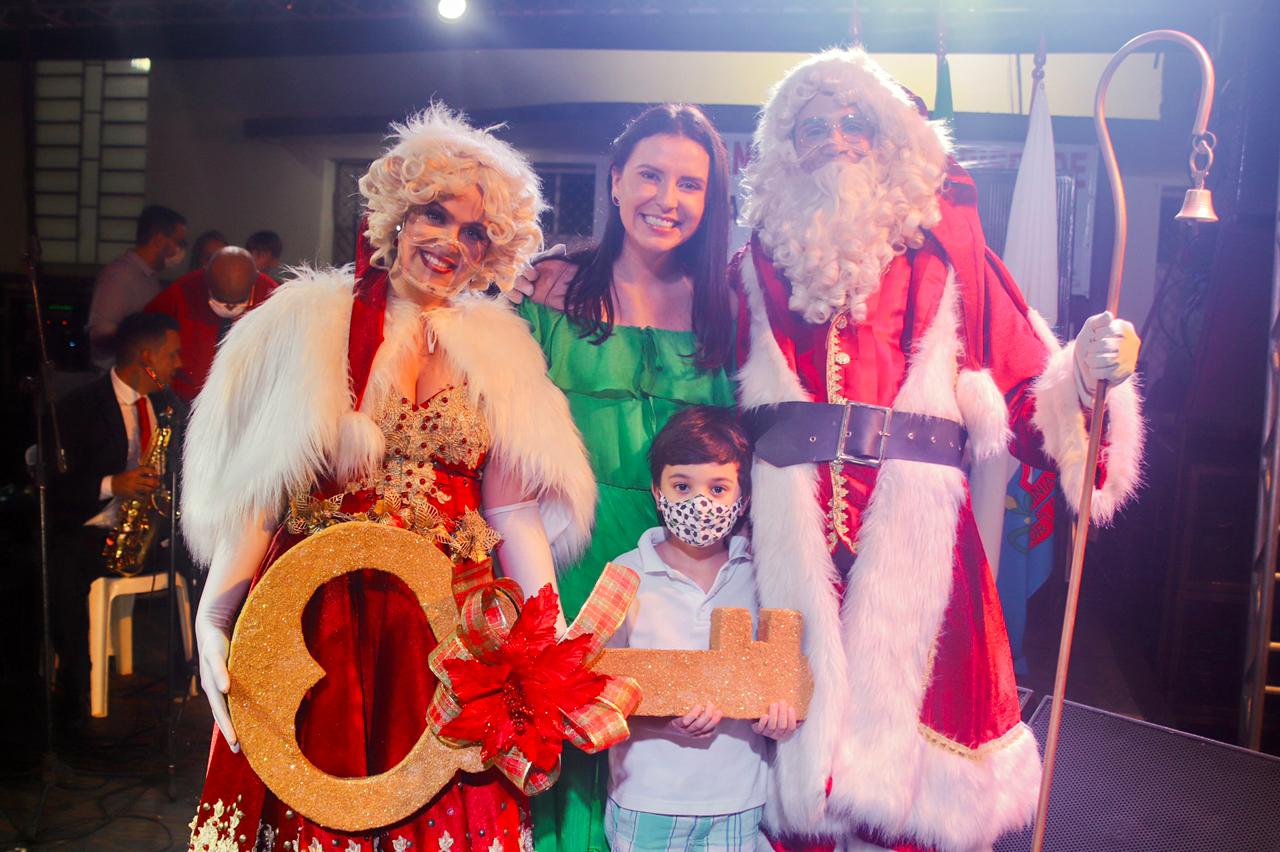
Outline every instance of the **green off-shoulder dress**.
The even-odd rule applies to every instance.
[[[548,359],[550,379],[565,393],[587,449],[599,491],[592,539],[582,558],[559,574],[559,588],[566,615],[571,622],[580,610],[607,562],[635,548],[642,533],[660,523],[650,489],[648,452],[651,441],[673,413],[687,406],[698,404],[730,407],[736,404],[731,376],[723,369],[700,373],[689,358],[696,345],[693,333],[621,325],[599,346],[585,340],[564,313],[526,299],[519,306]],[[535,841],[538,852],[607,852],[602,823],[608,784],[607,754],[588,755],[566,744],[560,778],[552,789],[532,799]]]

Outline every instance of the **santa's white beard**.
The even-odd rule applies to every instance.
[[[867,298],[878,289],[882,272],[895,255],[906,250],[901,237],[907,224],[915,232],[920,223],[903,222],[894,195],[881,178],[875,158],[865,157],[856,163],[839,157],[808,174],[798,173],[794,180],[775,185],[768,216],[761,229],[761,238],[777,267],[786,274],[792,285],[790,307],[811,323],[825,323],[836,313],[847,308],[855,321],[865,320]]]

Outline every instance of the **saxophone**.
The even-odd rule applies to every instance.
[[[168,446],[172,437],[171,419],[173,414],[172,407],[166,407],[157,417],[157,426],[142,457],[141,464],[156,469],[162,484],[151,494],[145,497],[122,500],[116,525],[107,536],[102,554],[108,571],[124,577],[135,576],[143,570],[149,550],[156,534],[156,521],[169,512],[172,496],[164,484]]]

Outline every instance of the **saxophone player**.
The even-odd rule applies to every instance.
[[[51,629],[58,658],[56,720],[64,729],[79,727],[88,713],[89,669],[87,594],[93,581],[107,572],[103,546],[116,525],[120,505],[125,501],[151,497],[164,483],[156,467],[142,463],[152,436],[159,427],[159,416],[179,405],[167,387],[182,363],[178,324],[168,315],[136,313],[122,320],[115,338],[115,365],[111,370],[68,395],[57,406],[68,466],[67,474],[59,474],[50,462],[49,489],[51,558]]]

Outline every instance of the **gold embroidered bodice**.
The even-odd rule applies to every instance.
[[[404,397],[384,403],[376,419],[385,437],[386,449],[382,465],[370,475],[346,485],[348,494],[372,489],[381,497],[397,493],[404,502],[414,502],[414,497],[429,497],[442,504],[452,497],[437,487],[437,465],[441,463],[462,473],[474,472],[489,449],[491,439],[489,429],[479,412],[471,405],[465,387],[445,386],[419,407]]]
[[[461,489],[471,495],[461,503],[478,503],[479,469],[491,443],[491,434],[480,413],[471,404],[465,387],[446,386],[419,407],[405,398],[388,400],[375,419],[385,436],[385,453],[380,467],[363,477],[346,483],[344,490],[320,500],[308,491],[290,500],[288,523],[291,532],[309,534],[336,523],[356,519],[402,526],[447,546],[454,558],[481,562],[499,539],[475,509],[449,506]]]

